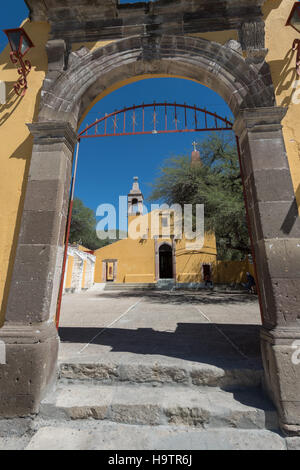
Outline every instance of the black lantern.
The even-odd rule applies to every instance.
[[[15,91],[18,96],[24,96],[28,87],[27,80],[27,76],[31,69],[31,64],[29,60],[22,60],[25,55],[34,45],[29,37],[23,28],[17,28],[13,29],[4,30],[4,33],[7,35],[11,49],[10,57],[13,64],[19,64],[18,72],[20,77],[14,86]]]
[[[296,2],[293,7],[289,17],[287,21],[286,26],[290,26],[294,28],[299,34],[300,32],[300,2]]]

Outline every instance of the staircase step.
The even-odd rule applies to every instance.
[[[167,426],[132,426],[114,423],[102,422],[89,422],[77,422],[61,425],[49,425],[40,428],[32,438],[26,449],[31,450],[151,450],[258,450],[286,450],[287,446],[285,439],[276,433],[270,431],[225,429],[205,430],[194,428]]]
[[[152,387],[147,386],[117,385],[73,384],[59,384],[57,390],[43,401],[41,407],[41,417],[54,419],[84,419],[91,418],[132,425],[179,425],[199,427],[207,429],[225,427],[244,429],[278,429],[278,424],[276,411],[270,402],[256,389],[231,392],[204,387],[192,389],[178,386]]]
[[[160,279],[157,281],[156,288],[159,290],[171,290],[175,288],[176,284],[174,279]]]
[[[251,368],[247,363],[244,367],[229,369],[231,368],[222,368],[207,364],[181,365],[158,363],[144,363],[140,364],[132,363],[117,363],[81,362],[75,361],[60,364],[60,378],[70,380],[95,380],[105,384],[110,384],[119,382],[133,384],[167,385],[171,384],[191,387],[203,386],[220,387],[226,389],[248,387],[257,387],[261,385],[263,371],[259,368]]]

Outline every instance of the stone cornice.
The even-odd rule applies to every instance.
[[[282,107],[275,107],[264,107],[252,109],[247,109],[241,110],[235,121],[234,126],[234,130],[237,135],[241,137],[247,129],[248,132],[262,132],[266,130],[277,130],[282,128],[282,120],[286,114],[288,108]]]
[[[48,340],[50,336],[51,337],[57,337],[57,331],[53,322],[39,323],[28,325],[24,324],[24,322],[16,323],[7,321],[1,329],[0,332],[1,339],[7,344],[38,344]]]
[[[42,122],[27,124],[30,131],[34,138],[34,144],[46,144],[61,143],[65,143],[72,152],[78,139],[76,133],[68,122],[45,121],[47,122]]]
[[[75,5],[66,6],[66,1],[60,0],[25,0],[29,8],[31,19],[35,21],[48,21],[51,25],[51,38],[56,39],[64,39],[70,42],[93,41],[104,39],[115,39],[138,34],[190,34],[200,32],[238,29],[245,23],[262,20],[261,6],[264,0],[159,0],[155,2],[145,3],[125,4],[119,5],[117,0],[94,0],[91,5],[90,0],[78,0]]]

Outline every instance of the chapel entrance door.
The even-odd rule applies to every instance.
[[[173,258],[172,247],[166,244],[165,244],[160,247],[159,252],[159,271],[160,279],[172,279],[173,277]]]
[[[114,280],[114,263],[112,262],[108,262],[106,265],[106,281],[109,282],[113,282]]]

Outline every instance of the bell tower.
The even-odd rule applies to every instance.
[[[200,153],[197,149],[197,143],[195,142],[193,142],[193,145],[194,149],[191,155],[191,166],[195,167],[196,166],[202,166],[202,163]]]
[[[128,195],[128,217],[132,217],[138,216],[143,214],[143,194],[142,194],[139,186],[138,177],[134,177],[134,179],[132,187],[129,194]]]

